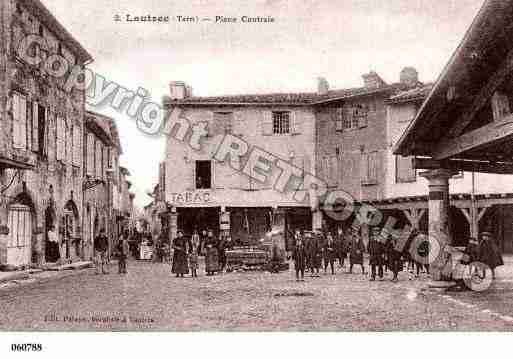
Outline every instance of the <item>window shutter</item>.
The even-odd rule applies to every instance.
[[[103,178],[107,178],[108,159],[108,146],[103,146],[103,155],[102,159],[103,163]]]
[[[64,155],[65,157],[65,126],[64,119],[58,116],[56,118],[57,124],[56,145],[56,159],[61,161],[65,161]]]
[[[343,122],[344,112],[342,107],[336,109],[335,119],[335,123],[336,131],[342,131],[343,129]]]
[[[87,148],[86,152],[87,158],[87,170],[86,174],[93,178],[94,175],[94,167],[95,169],[94,162],[94,157],[95,151],[94,142],[94,138],[92,133],[88,133],[87,138]]]
[[[35,152],[39,152],[39,115],[38,108],[39,106],[37,102],[33,102],[32,109],[33,107],[32,114],[32,150]]]
[[[81,127],[77,125],[73,127],[73,165],[80,167],[81,163],[82,143],[82,138],[80,128]]]
[[[25,135],[26,139],[26,149],[31,151],[32,147],[32,132],[34,120],[32,115],[33,113],[33,105],[32,101],[27,101],[26,104],[26,131]]]
[[[47,113],[46,122],[45,136],[46,142],[45,146],[49,161],[50,160],[54,160],[55,158],[55,145],[53,141],[55,137],[52,131],[52,128],[56,128],[53,125],[54,118],[53,118],[49,109],[47,109],[46,112]]]
[[[291,133],[296,135],[302,133],[302,116],[298,115],[295,111],[290,111],[289,113],[292,130]]]
[[[102,172],[102,165],[101,161],[102,153],[101,145],[100,141],[96,141],[96,145],[95,162],[95,167],[96,171],[95,174],[96,178],[101,178]]]
[[[331,156],[330,159],[330,184],[335,185],[338,183],[338,160],[337,156]]]
[[[73,139],[74,127],[72,124],[70,127],[66,126],[65,136],[66,150],[65,159],[66,157],[66,163],[72,165],[73,157],[73,145],[74,147]]]
[[[167,163],[163,162],[161,164],[161,192],[165,197],[166,183],[166,164]]]
[[[262,131],[262,135],[266,135],[266,136],[274,134],[273,133],[273,116],[271,111],[264,111],[263,116],[262,123],[261,121]]]
[[[13,96],[13,103],[12,107],[13,111],[13,147],[19,149],[26,149],[27,145],[27,124],[26,117],[27,113],[26,106],[26,98],[16,93]]]
[[[367,154],[362,154],[362,158],[361,175],[362,181],[366,183],[369,182],[369,155]]]
[[[378,152],[374,152],[369,155],[369,179],[371,183],[377,183],[377,171],[378,161],[377,163],[378,156]]]

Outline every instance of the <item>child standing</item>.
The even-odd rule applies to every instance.
[[[201,243],[199,235],[193,235],[191,238],[191,243],[189,257],[189,267],[191,271],[191,276],[193,277],[197,277],[198,262],[198,258],[200,249],[200,245]]]

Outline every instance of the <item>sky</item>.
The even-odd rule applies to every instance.
[[[316,91],[316,78],[320,76],[327,78],[331,89],[363,86],[361,74],[374,70],[387,82],[397,82],[402,68],[413,65],[418,71],[421,82],[430,82],[435,80],[458,45],[483,2],[479,0],[258,0],[251,1],[191,0],[163,1],[159,0],[41,0],[45,5],[84,47],[92,54],[94,61],[89,67],[95,72],[133,91],[140,87],[150,91],[153,101],[158,102],[168,93],[169,81],[184,81],[193,88],[194,96],[205,96],[250,93]],[[146,135],[139,131],[134,121],[125,114],[101,108],[91,109],[114,117],[120,134],[123,151],[120,162],[129,169],[136,205],[142,207],[152,200],[146,194],[157,182],[159,161],[164,157],[164,137]],[[179,22],[174,19],[178,16],[216,17],[273,16],[276,22],[255,24],[202,22],[198,23]],[[116,14],[125,20],[127,13],[131,16],[171,16],[169,23],[114,22]]]

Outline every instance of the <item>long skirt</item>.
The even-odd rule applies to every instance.
[[[205,262],[206,268],[206,272],[215,272],[219,271],[219,257],[217,248],[207,248],[206,251]]]
[[[179,250],[175,250],[173,255],[172,272],[172,273],[179,274],[188,274],[189,271],[188,268],[187,256],[185,252]]]

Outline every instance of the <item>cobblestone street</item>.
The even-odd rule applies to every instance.
[[[337,275],[323,275],[319,278],[306,277],[304,283],[295,282],[292,272],[273,274],[262,272],[239,272],[208,277],[201,273],[199,278],[176,278],[171,274],[169,265],[131,261],[129,265],[129,274],[124,277],[117,275],[114,265],[109,275],[95,275],[93,270],[42,283],[35,283],[17,288],[0,289],[0,328],[12,330],[112,330],[250,330],[333,330],[380,331],[405,330],[513,330],[513,323],[511,305],[504,305],[513,295],[511,280],[501,280],[487,293],[455,293],[450,295],[440,292],[422,290],[428,279],[408,280],[408,274],[403,272],[399,283],[384,281],[369,282],[367,275],[343,273],[339,268]]]

